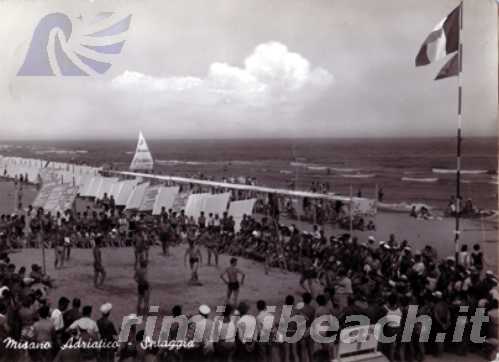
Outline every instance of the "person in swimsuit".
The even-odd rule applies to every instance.
[[[135,234],[134,251],[135,258],[134,267],[136,268],[140,265],[140,261],[145,260],[146,260],[146,239],[144,233],[141,231],[137,231],[136,236]]]
[[[300,280],[300,286],[307,292],[313,295],[313,282],[317,279],[318,275],[317,270],[315,265],[310,257],[304,257],[302,268],[302,274]]]
[[[201,252],[199,248],[195,243],[194,238],[188,238],[189,246],[186,251],[184,257],[184,265],[187,266],[187,260],[188,258],[191,271],[191,278],[188,284],[203,285],[199,281],[198,274],[198,270],[199,266],[202,261],[202,256]]]
[[[93,249],[94,267],[94,285],[97,289],[98,288],[102,285],[106,276],[106,273],[102,263],[102,258],[100,246],[102,241],[102,239],[100,236],[95,239],[95,244]],[[100,276],[100,280],[99,282],[99,278]]]
[[[62,231],[59,231],[56,236],[56,240],[54,248],[55,252],[54,267],[55,269],[62,268],[64,263],[64,235]]]
[[[211,232],[207,232],[206,237],[206,245],[208,256],[208,265],[212,265],[211,264],[212,255],[214,257],[214,261],[216,266],[218,267],[219,256],[218,253],[219,244],[218,242],[217,235]]]
[[[238,297],[240,285],[243,285],[245,279],[245,275],[237,266],[237,258],[231,258],[230,262],[230,266],[219,276],[224,282],[227,286],[227,298],[226,303],[230,304],[231,297],[232,295],[234,300],[232,305],[236,306],[238,301]],[[241,279],[239,282],[239,275],[241,275]]]
[[[137,269],[136,269],[134,278],[137,283],[138,294],[137,309],[137,314],[139,315],[147,313],[147,309],[149,304],[150,288],[147,275],[147,260],[141,260]]]

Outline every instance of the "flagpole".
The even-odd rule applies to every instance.
[[[459,251],[460,229],[461,198],[461,162],[462,122],[462,85],[461,81],[462,65],[462,57],[463,49],[461,39],[462,39],[463,17],[463,3],[462,0],[460,4],[459,25],[459,38],[458,61],[458,107],[457,118],[458,122],[457,133],[457,157],[456,161],[457,165],[456,170],[456,199],[455,222],[455,260],[457,265]]]
[[[350,236],[352,239],[353,235],[353,221],[352,212],[353,192],[352,185],[350,185],[350,194],[349,213],[349,228]]]

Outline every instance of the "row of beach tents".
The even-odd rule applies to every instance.
[[[121,179],[117,177],[107,177],[100,174],[101,169],[89,166],[66,163],[16,157],[0,157],[0,168],[3,177],[20,180],[21,176],[27,182],[40,185],[39,191],[32,205],[36,208],[41,207],[47,212],[56,213],[71,209],[77,196],[96,200],[113,199],[115,205],[126,210],[133,210],[143,212],[150,212],[154,215],[159,215],[163,209],[178,211],[183,210],[187,216],[197,218],[203,212],[207,216],[211,213],[221,216],[225,211],[235,219],[237,230],[244,214],[250,215],[253,211],[256,199],[243,200],[230,202],[231,192],[226,192],[217,194],[205,193],[191,194],[187,192],[180,192],[180,186],[167,186],[143,181],[139,178]]]

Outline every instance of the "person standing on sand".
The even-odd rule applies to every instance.
[[[170,227],[168,223],[164,222],[163,221],[160,225],[160,230],[158,236],[158,238],[160,242],[162,247],[162,251],[164,256],[169,256],[169,245],[172,232]]]
[[[314,282],[318,279],[318,274],[316,266],[313,261],[312,258],[304,256],[302,260],[301,273],[299,284],[304,290],[312,295],[314,294],[313,286]]]
[[[184,258],[184,265],[187,266],[187,259],[189,259],[189,263],[191,271],[191,279],[189,280],[189,284],[202,285],[199,281],[198,276],[198,270],[199,266],[202,262],[202,256],[201,252],[199,248],[195,243],[194,239],[188,238],[189,246],[185,253]]]
[[[219,257],[218,252],[219,244],[218,240],[217,235],[208,231],[206,233],[206,246],[208,255],[208,259],[207,264],[211,266],[211,258],[213,255],[215,264],[218,268],[218,263]]]
[[[106,276],[106,273],[102,263],[102,256],[100,246],[102,241],[102,237],[98,236],[95,240],[95,244],[93,249],[94,267],[94,285],[97,289],[98,288],[102,285]],[[100,276],[100,280],[99,282],[99,278]]]
[[[227,295],[226,304],[230,304],[231,295],[234,300],[233,306],[237,306],[240,285],[244,285],[245,275],[237,266],[237,258],[230,258],[230,266],[219,276],[224,282],[227,286]],[[239,275],[241,275],[241,279],[239,282]]]
[[[137,230],[135,235],[134,250],[135,259],[134,266],[135,269],[139,266],[140,262],[145,259],[146,253],[146,241],[144,237],[144,235],[141,231]]]
[[[59,231],[56,236],[56,239],[54,247],[55,252],[54,267],[55,269],[62,268],[64,263],[64,235],[62,231]]]
[[[150,290],[147,274],[147,260],[141,260],[138,268],[136,269],[134,278],[137,283],[138,293],[137,310],[137,314],[139,315],[147,313],[147,309],[149,304]]]

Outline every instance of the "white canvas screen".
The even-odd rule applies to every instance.
[[[123,181],[119,191],[118,195],[115,200],[115,204],[119,206],[125,206],[133,190],[138,183],[139,182],[136,179],[130,180]]]
[[[149,182],[147,182],[135,186],[126,204],[126,209],[139,209],[141,205],[146,191],[149,186]]]
[[[256,202],[256,199],[250,199],[246,200],[235,201],[231,202],[229,206],[228,215],[233,217],[235,222],[235,230],[236,232],[240,230],[240,225],[243,215],[248,215],[248,216],[252,215],[254,206]]]
[[[160,187],[153,209],[153,215],[159,215],[163,206],[167,211],[172,208],[176,198],[179,192],[179,187],[175,186],[176,187]]]

